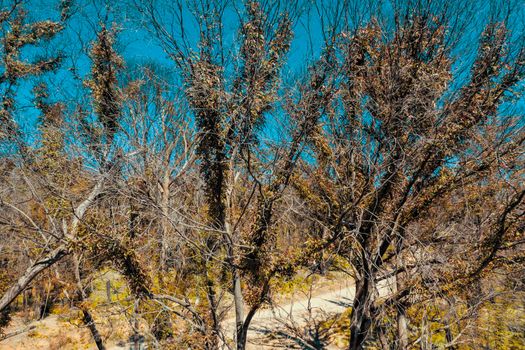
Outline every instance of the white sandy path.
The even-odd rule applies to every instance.
[[[308,294],[299,292],[295,294],[284,303],[277,305],[272,308],[266,308],[258,311],[252,320],[247,338],[253,340],[261,335],[258,330],[276,331],[283,323],[292,321],[296,324],[300,325],[305,322],[304,317],[309,314],[310,309],[312,313],[335,314],[340,313],[352,305],[353,298],[355,294],[355,286],[351,283],[346,284],[341,284],[328,290],[316,295],[315,291],[310,298]],[[235,327],[235,317],[225,320],[225,333],[233,336]],[[248,349],[258,349],[267,348],[260,344],[256,345],[248,344]]]
[[[255,330],[263,328],[275,330],[283,322],[290,320],[290,315],[292,315],[294,321],[301,325],[302,321],[302,317],[308,313],[308,303],[309,299],[306,293],[297,293],[282,304],[276,306],[272,309],[268,308],[264,309],[258,311],[252,320],[248,339],[259,336]],[[34,339],[27,336],[27,331],[21,334],[13,337],[0,343],[0,350],[16,350],[32,348],[35,349],[44,349],[48,348],[50,339],[57,336],[59,330],[65,324],[59,323],[57,315],[52,315],[41,321],[32,323],[32,325],[40,325],[39,330],[43,334],[39,337]],[[333,287],[328,291],[323,292],[310,298],[310,306],[313,312],[321,311],[325,313],[338,313],[343,311],[350,306],[353,298],[355,287],[350,283],[346,284],[341,284],[337,287]],[[235,327],[235,318],[231,317],[225,321],[225,334],[233,336]],[[108,343],[107,350],[118,350],[129,349],[129,345],[123,347]],[[263,349],[262,345],[253,345],[248,344],[248,349]],[[69,329],[68,335],[76,335],[79,329]],[[95,349],[94,344],[89,344],[89,349]]]
[[[351,306],[355,292],[355,288],[352,283],[347,285],[341,285],[337,288],[317,295],[314,294],[311,298],[305,293],[298,293],[294,295],[289,302],[276,306],[272,309],[269,308],[258,311],[251,322],[252,327],[270,327],[274,324],[276,320],[284,320],[292,316],[296,322],[300,320],[301,316],[305,316],[308,312],[309,308],[314,312],[319,311],[325,313],[338,313],[343,311],[347,308]],[[234,327],[235,319],[230,319],[226,321],[227,327]]]
[[[274,331],[281,327],[283,323],[293,321],[295,325],[301,325],[305,323],[305,318],[311,309],[313,314],[317,313],[330,314],[335,314],[340,313],[352,305],[355,293],[355,285],[351,282],[338,284],[339,286],[316,295],[315,291],[310,298],[306,293],[296,293],[289,301],[267,309],[259,310],[254,317],[250,325],[248,339],[257,338],[257,330],[265,330]],[[384,296],[394,292],[392,282],[384,280],[378,284],[380,296]],[[225,331],[227,335],[234,334],[235,324],[235,318],[231,317],[225,321]],[[254,345],[248,345],[248,349],[261,349],[266,348],[262,344]]]

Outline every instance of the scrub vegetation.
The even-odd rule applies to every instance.
[[[34,340],[50,337],[49,348],[133,346],[163,349],[251,349],[267,344],[271,348],[324,349],[525,349],[525,25],[524,0],[475,1],[471,0],[128,0],[110,1],[88,0],[8,0],[0,5],[0,349],[21,332]],[[318,290],[332,290],[343,284],[354,286],[341,314],[306,307],[307,313],[262,324],[257,316],[300,294],[308,306]],[[41,327],[25,328],[24,321],[58,320],[74,331],[52,336]]]

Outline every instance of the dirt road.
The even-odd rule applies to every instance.
[[[285,331],[291,331],[286,327],[291,325],[299,329],[303,329],[313,317],[320,316],[324,317],[342,312],[352,305],[355,288],[351,282],[339,282],[335,285],[330,283],[312,293],[298,292],[287,297],[272,307],[268,307],[258,311],[251,323],[248,338],[250,342],[247,349],[275,349],[268,340],[268,334],[278,334],[283,335]],[[27,331],[0,342],[0,349],[46,349],[53,348],[52,343],[59,343],[57,348],[73,348],[73,343],[90,344],[87,348],[95,348],[86,329],[75,327],[62,322],[58,322],[58,317],[53,315],[43,320],[31,323],[31,326],[37,326],[37,330]],[[232,314],[228,319],[224,321],[225,333],[228,337],[234,337],[235,319]],[[115,340],[106,345],[109,350],[129,348],[124,342],[118,347]],[[384,295],[391,292],[387,285],[382,285],[380,289],[380,294]],[[21,329],[28,326],[20,324],[11,326],[12,330]]]
[[[325,318],[330,315],[334,315],[343,312],[347,308],[352,306],[353,298],[355,294],[355,287],[353,283],[349,282],[342,282],[336,287],[333,286],[328,290],[317,293],[313,292],[310,296],[308,293],[297,293],[288,301],[281,303],[274,307],[261,310],[255,315],[251,323],[248,338],[251,342],[247,349],[276,349],[270,344],[265,345],[264,336],[271,333],[286,337],[294,335],[289,326],[296,327],[303,332],[308,333],[309,329],[302,329],[309,321],[316,316],[321,316]],[[379,293],[382,297],[394,292],[394,281],[384,280],[378,284]],[[235,320],[233,317],[225,321],[227,334],[233,334],[235,327]],[[327,349],[332,349],[332,347],[327,347]]]
[[[337,287],[333,287],[327,291],[323,291],[317,294],[314,291],[310,296],[310,293],[299,292],[293,295],[283,303],[269,308],[259,310],[251,322],[248,338],[251,342],[247,349],[270,349],[274,347],[270,344],[264,345],[264,335],[273,332],[277,332],[286,328],[285,324],[292,325],[301,326],[308,322],[307,317],[318,315],[327,315],[340,313],[352,305],[355,288],[353,284],[349,283],[347,284],[341,284]],[[225,321],[225,332],[229,335],[234,333],[235,325],[235,318],[231,317]]]

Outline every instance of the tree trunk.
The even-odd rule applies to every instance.
[[[219,336],[220,328],[219,321],[217,317],[217,310],[218,308],[216,300],[216,293],[215,293],[213,281],[207,275],[207,298],[208,298],[211,323],[211,331],[209,335],[205,345],[205,349],[214,350],[219,348]]]
[[[396,349],[403,350],[408,348],[409,338],[408,326],[408,322],[406,314],[407,308],[407,302],[403,300],[399,300],[396,306],[397,339]],[[402,290],[403,286],[402,279],[404,274],[398,274],[395,276],[396,280],[396,288],[398,293]],[[399,263],[398,267],[402,265]]]
[[[242,327],[242,328],[238,330],[237,335],[237,350],[242,349],[242,350],[246,349],[247,338],[247,334],[249,329],[249,325],[250,325],[253,318],[260,306],[260,303],[259,305],[255,305],[251,308],[243,322]],[[268,285],[265,285],[264,289],[263,294],[266,294],[268,289]]]
[[[406,314],[408,303],[403,297],[396,303],[397,340],[396,349],[403,350],[408,348],[409,339],[408,322]],[[396,243],[396,268],[398,271],[402,271],[401,269],[405,268],[401,254],[404,240],[405,231],[402,226],[399,230],[399,236]],[[399,272],[395,275],[396,289],[397,293],[400,293],[404,287],[403,281],[404,282],[405,272]],[[396,228],[399,226],[396,220]]]
[[[237,326],[236,337],[237,350],[244,350],[246,347],[247,337],[248,327],[244,327],[244,324],[240,325],[242,326]]]
[[[447,342],[447,348],[451,350],[454,350],[458,348],[454,345],[454,338],[452,330],[452,325],[454,321],[455,307],[455,302],[453,298],[449,300],[448,301],[448,310],[446,313],[444,321],[445,325],[445,334]]]
[[[242,327],[238,327],[236,332],[237,340],[237,350],[242,349],[242,350],[246,349],[247,337],[248,330],[252,320],[258,310],[261,306],[264,298],[268,293],[270,286],[270,280],[265,280],[264,284],[257,303],[251,307],[242,323]]]
[[[170,186],[170,172],[167,170],[165,171],[163,180],[162,185],[161,208],[162,212],[160,237],[159,236],[160,250],[159,265],[162,279],[162,273],[166,271],[167,267],[166,265],[167,261],[167,247],[166,240],[168,236],[169,230],[169,223],[168,219],[169,215],[169,208]],[[168,165],[166,169],[169,169]]]
[[[95,342],[98,350],[104,350],[106,349],[103,343],[102,338],[90,313],[87,308],[82,308],[83,318],[83,323],[88,327]]]
[[[402,300],[397,306],[397,344],[396,349],[403,350],[408,348],[408,324],[406,314],[406,305]]]
[[[23,276],[19,278],[17,282],[6,291],[0,300],[0,312],[4,310],[29,284],[35,277],[43,271],[57,262],[70,253],[65,245],[61,245],[50,253],[45,257],[39,260],[27,269]],[[102,177],[97,183],[85,200],[75,209],[70,228],[71,234],[69,235],[63,230],[66,237],[74,236],[78,226],[88,208],[93,202],[102,192],[105,177]]]
[[[4,294],[0,300],[0,312],[10,305],[13,300],[23,291],[24,291],[32,280],[41,272],[56,263],[69,253],[68,249],[64,246],[60,246],[45,257],[37,261],[27,269],[23,276],[18,279]]]
[[[363,278],[356,283],[356,293],[351,315],[350,336],[349,350],[359,350],[363,349],[367,338],[371,323],[370,314],[370,302],[371,296],[369,276],[363,273]]]
[[[236,329],[235,338],[237,346],[237,350],[244,350],[246,343],[246,335],[244,331],[244,302],[241,287],[241,282],[239,274],[236,268],[233,268],[233,292],[235,308],[236,324]]]
[[[107,302],[110,303],[112,302],[111,293],[111,280],[107,279],[109,280],[106,280],[106,290]]]
[[[80,272],[80,263],[79,259],[76,255],[73,256],[75,272],[75,276],[77,281],[77,286],[80,299],[79,307],[83,314],[83,322],[89,329],[98,349],[99,350],[105,350],[105,347],[103,343],[102,338],[99,333],[93,318],[88,309],[83,303],[87,298],[86,294],[83,287]]]
[[[428,329],[429,330],[426,311],[424,311],[423,316],[421,322],[421,331],[420,329],[421,337],[421,343],[420,341],[421,350],[428,350],[429,348],[429,338],[430,338]]]

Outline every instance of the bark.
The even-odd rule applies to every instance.
[[[105,347],[103,343],[102,339],[92,316],[84,302],[88,298],[83,287],[80,272],[80,262],[78,257],[74,255],[73,260],[74,260],[75,274],[79,296],[79,307],[83,314],[83,323],[88,327],[95,342],[98,350],[105,350]]]
[[[369,316],[367,316],[366,307],[360,305],[366,303],[364,295],[369,292],[363,291],[358,295],[360,296],[356,298],[354,303],[355,307],[352,312],[350,331],[350,339],[349,350],[359,350],[364,349],[364,345],[367,337],[370,326],[371,321]]]
[[[377,331],[376,331],[378,335],[377,336],[379,340],[380,344],[380,349],[385,350],[392,350],[394,349],[393,345],[389,340],[387,334],[386,335],[387,329],[383,326],[379,327]]]
[[[31,330],[35,329],[36,327],[35,325],[31,325],[22,329],[6,334],[1,335],[0,337],[0,341],[6,340],[7,339],[13,337]]]
[[[70,252],[66,245],[60,245],[60,246],[41,259],[32,264],[26,271],[23,276],[19,278],[17,282],[6,291],[0,300],[0,312],[10,305],[10,304],[20,293],[24,291],[32,280],[43,271],[57,262],[70,253]],[[72,238],[75,234],[78,227],[86,211],[93,202],[102,192],[105,177],[102,177],[97,183],[86,199],[75,209],[70,230],[71,234],[67,234],[66,229],[64,229],[64,235],[68,238]]]
[[[108,279],[106,282],[106,290],[107,302],[110,303],[112,302],[111,293],[111,280]]]
[[[98,196],[102,193],[105,177],[102,177],[97,183],[86,199],[75,209],[70,229],[71,235],[75,234],[79,224],[88,208],[89,208]]]
[[[445,316],[444,322],[445,324],[445,334],[447,342],[447,348],[453,350],[457,349],[457,348],[454,343],[454,338],[452,330],[452,326],[454,322],[454,320],[455,304],[454,299],[450,299],[448,302],[448,310]]]
[[[167,239],[169,234],[169,207],[170,189],[171,177],[170,179],[171,169],[169,163],[172,147],[167,148],[165,155],[164,171],[162,175],[160,204],[161,210],[160,229],[158,233],[159,257],[159,272],[158,276],[160,288],[165,289],[166,285],[164,277],[168,267],[167,263],[168,253]],[[172,331],[173,326],[171,321],[164,311],[155,318],[153,329],[153,334],[157,340],[163,340],[172,336]]]
[[[234,267],[233,276],[233,292],[235,308],[236,324],[236,336],[237,350],[241,350],[245,349],[246,341],[246,336],[243,331],[244,325],[244,303],[241,286],[241,282],[240,277],[238,271]]]
[[[396,317],[397,329],[397,349],[403,350],[408,348],[409,338],[408,325],[408,321],[406,313],[408,304],[405,300],[401,300],[396,305],[397,313]],[[400,237],[396,245],[396,268],[400,270],[405,267],[401,258],[401,253],[403,241],[402,237],[404,236],[404,229],[400,229]],[[395,276],[396,282],[396,287],[398,294],[403,288],[403,281],[405,273],[401,272]]]
[[[408,348],[408,324],[406,314],[406,305],[402,300],[397,306],[397,338],[398,336],[396,349],[403,350]]]
[[[258,309],[259,309],[259,306],[255,306],[250,309],[250,310],[243,323],[241,328],[237,329],[237,350],[244,349],[242,350],[246,349],[247,335],[250,323]]]
[[[266,279],[263,285],[262,290],[259,295],[257,303],[250,308],[242,324],[241,328],[237,329],[237,349],[246,349],[247,337],[249,327],[253,318],[262,305],[265,297],[268,293],[270,288],[270,279]]]
[[[83,318],[83,323],[88,327],[95,342],[98,350],[104,350],[106,349],[103,343],[102,338],[99,333],[95,323],[90,313],[87,308],[82,308]]]
[[[426,312],[424,312],[421,322],[421,331],[420,329],[421,337],[421,343],[420,341],[421,350],[428,350],[429,348],[429,335],[427,317]]]
[[[134,304],[132,318],[133,330],[133,334],[130,338],[130,342],[132,346],[131,348],[134,350],[141,350],[140,347],[141,340],[143,339],[141,334],[139,332],[139,318],[138,309],[140,301],[140,299],[136,298]]]
[[[205,349],[213,350],[218,349],[219,345],[220,327],[219,321],[217,315],[217,310],[218,308],[216,300],[216,295],[213,281],[207,275],[207,293],[208,301],[210,305],[211,330],[211,332],[205,344]]]
[[[244,316],[244,301],[242,292],[241,279],[239,271],[235,265],[234,257],[235,253],[234,248],[234,230],[228,218],[224,223],[225,233],[225,241],[227,245],[228,261],[232,275],[232,285],[234,304],[236,322],[235,333],[236,350],[241,350],[245,349],[246,337],[243,331],[245,321]],[[232,206],[232,199],[233,185],[235,184],[236,176],[232,176],[232,181],[229,185],[226,194],[226,201],[228,213]],[[233,163],[229,166],[233,169]]]
[[[167,253],[167,249],[166,240],[168,236],[169,224],[168,218],[169,216],[169,207],[170,185],[170,173],[167,165],[167,169],[164,174],[162,185],[161,209],[162,211],[161,227],[160,248],[160,265],[161,275],[162,277],[162,272],[166,271]]]
[[[4,294],[0,300],[0,312],[7,308],[16,297],[25,290],[32,280],[43,271],[54,264],[65,256],[69,254],[69,250],[64,246],[60,246],[48,254],[48,255],[32,264],[25,272]]]
[[[369,276],[363,274],[361,280],[357,281],[356,288],[356,295],[355,297],[351,315],[350,336],[349,350],[359,350],[363,349],[368,335],[371,323],[371,302],[370,304],[371,296],[371,289]]]
[[[236,334],[237,350],[244,350],[246,346],[247,339],[247,335],[248,327],[244,327],[244,326],[243,322],[240,326],[238,324],[237,327]]]

